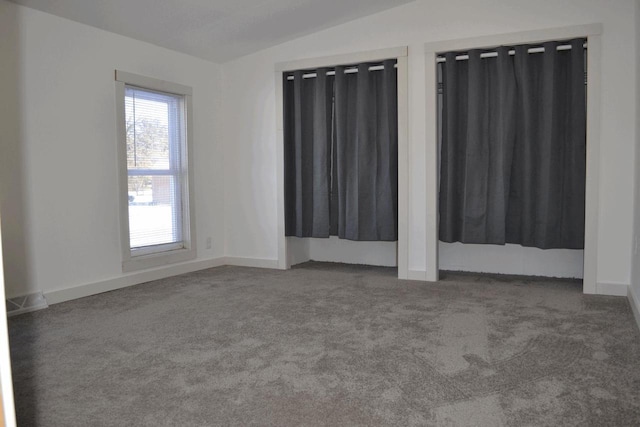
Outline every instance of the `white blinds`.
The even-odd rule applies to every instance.
[[[125,117],[127,156],[130,248],[135,249],[145,248],[167,250],[173,246],[177,249],[183,247],[181,159],[184,143],[184,101],[182,96],[152,91],[131,86],[125,86]]]

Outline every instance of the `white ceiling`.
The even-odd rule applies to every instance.
[[[410,0],[10,0],[19,4],[119,34],[216,62],[222,62],[358,18],[414,1]]]

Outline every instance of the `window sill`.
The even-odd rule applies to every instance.
[[[188,261],[196,258],[196,249],[179,249],[158,253],[143,255],[133,256],[122,262],[122,268],[123,272],[131,272],[141,270]]]

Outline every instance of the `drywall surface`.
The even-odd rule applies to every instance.
[[[631,261],[632,263],[632,272],[631,291],[634,295],[636,303],[640,303],[640,181],[640,81],[640,0],[637,0],[635,11],[635,62],[636,84],[635,97],[636,95],[635,112],[635,137],[636,141],[635,150],[635,177],[634,181],[635,187],[634,231],[633,236]],[[636,309],[640,314],[640,304]]]
[[[409,270],[424,271],[426,267],[426,233],[425,118],[426,114],[424,42],[428,42],[593,23],[603,23],[602,49],[601,116],[600,201],[598,244],[598,282],[629,284],[633,196],[635,103],[636,83],[634,72],[634,55],[630,54],[634,37],[634,0],[623,0],[612,2],[573,0],[531,2],[527,0],[495,0],[483,2],[469,0],[419,1],[308,36],[223,64],[223,97],[225,101],[225,174],[227,185],[225,189],[225,221],[227,229],[226,247],[227,255],[270,259],[277,258],[276,129],[274,66],[277,62],[408,45],[409,83]]]
[[[395,267],[397,263],[397,242],[385,242],[355,241],[340,239],[335,236],[327,238],[307,238],[287,237],[289,265],[299,264],[308,261],[337,262],[341,263]]]
[[[31,273],[27,268],[31,263],[26,246],[25,201],[25,197],[22,191],[25,185],[25,178],[23,171],[24,157],[20,143],[21,131],[19,111],[21,107],[20,89],[17,83],[20,75],[18,43],[19,43],[18,7],[0,0],[0,100],[0,177],[0,213],[2,229],[2,242],[4,249],[4,263],[6,295],[11,296],[22,286],[30,282]]]
[[[0,0],[0,83],[2,98],[0,115],[1,145],[0,197],[7,292],[9,297],[41,290],[45,292],[116,278],[122,275],[119,233],[114,70],[117,69],[193,87],[193,143],[195,180],[194,185],[198,260],[224,256],[223,153],[217,119],[220,115],[220,68],[215,64]],[[212,249],[206,249],[205,243],[208,236],[212,237]]]
[[[309,244],[310,239],[306,238],[291,237],[287,237],[286,242],[288,249],[287,253],[288,257],[288,265],[291,266],[303,263],[311,260],[310,253],[310,242]]]
[[[327,239],[313,238],[309,239],[309,254],[310,259],[316,261],[337,262],[355,264],[387,266],[392,267],[397,266],[397,242],[383,242],[353,241],[341,239],[333,236]]]
[[[563,250],[555,249],[545,250],[510,244],[504,245],[481,245],[439,242],[439,264],[441,270],[482,272],[493,273],[572,278],[583,278],[583,271],[584,250]]]

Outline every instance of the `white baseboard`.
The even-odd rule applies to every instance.
[[[606,283],[598,282],[596,285],[596,294],[600,295],[617,296],[628,296],[629,285],[622,283]]]
[[[202,260],[197,260],[133,273],[129,273],[122,276],[77,286],[51,291],[44,294],[48,304],[54,304],[75,299],[110,291],[151,281],[191,272],[224,265],[224,258],[217,258]]]
[[[169,266],[165,266],[133,273],[129,273],[122,276],[90,283],[62,289],[46,292],[44,295],[48,304],[53,304],[89,296],[122,288],[169,277],[205,269],[227,265],[277,269],[278,265],[278,259],[267,259],[236,257],[220,257],[203,260],[195,260]]]
[[[407,280],[423,281],[427,281],[426,275],[426,271],[420,270],[408,270],[407,273]]]
[[[238,257],[223,257],[224,265],[248,267],[264,268],[271,269],[279,269],[278,263],[277,259],[254,258]]]
[[[631,289],[629,285],[622,283],[607,283],[599,282],[597,285],[597,290],[596,294],[600,295],[617,296],[627,296]],[[408,270],[407,275],[407,280],[428,281],[426,271],[418,270]],[[454,268],[451,268],[450,271],[467,271]],[[447,270],[446,267],[441,270]],[[635,301],[638,301],[637,297]]]
[[[639,329],[640,329],[640,300],[639,296],[635,294],[632,286],[628,286],[628,294],[627,296],[629,300],[635,320]]]
[[[203,260],[198,260],[131,273],[118,277],[72,287],[47,292],[43,295],[49,305],[93,295],[172,276],[225,265],[274,269],[279,269],[278,260],[274,259],[237,257],[220,257]],[[627,284],[615,283],[597,283],[597,293],[603,295],[628,296],[634,308],[634,314],[639,318],[640,307],[638,298],[633,295],[631,288]],[[418,270],[407,270],[407,280],[427,281],[426,271]]]

